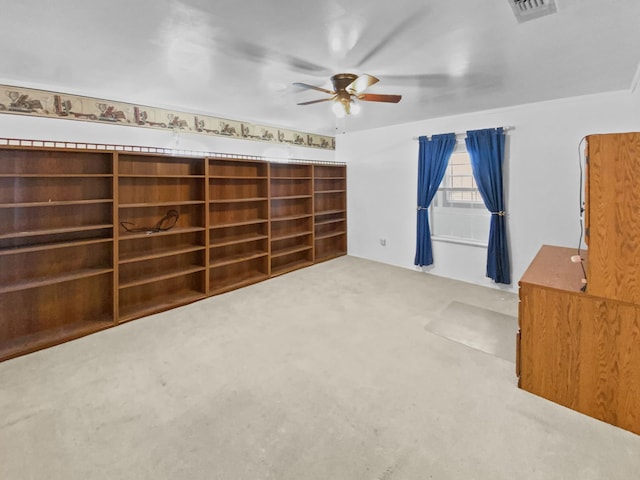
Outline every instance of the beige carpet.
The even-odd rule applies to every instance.
[[[507,317],[515,318],[518,304],[515,295],[350,257],[343,257],[230,293],[147,318],[41,352],[0,364],[0,480],[170,479],[289,480],[522,479],[630,480],[640,471],[640,437],[538,398],[517,388],[513,361],[446,338],[446,312],[495,312],[505,329],[513,328]],[[430,323],[439,321],[438,334],[428,331]]]

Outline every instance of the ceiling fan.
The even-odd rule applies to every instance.
[[[349,73],[339,73],[331,77],[331,81],[333,86],[333,91],[324,88],[302,83],[294,83],[294,85],[302,88],[316,90],[331,95],[330,97],[321,99],[298,103],[298,105],[306,105],[329,101],[333,101],[334,104],[332,108],[337,117],[341,117],[352,113],[357,114],[359,110],[359,105],[354,102],[354,99],[366,101],[392,103],[397,103],[402,99],[401,95],[364,93],[366,89],[379,81],[377,78],[367,74],[357,75]]]

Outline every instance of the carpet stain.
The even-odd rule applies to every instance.
[[[42,412],[39,410],[34,412],[21,416],[7,423],[0,425],[0,430],[6,428],[13,426],[20,423],[28,420],[36,416]]]
[[[509,361],[515,362],[515,339],[518,326],[517,317],[457,301],[452,301],[440,312],[439,316],[423,327],[429,332],[467,346]]]
[[[393,463],[387,467],[385,471],[378,477],[378,480],[391,480],[406,461],[407,457],[407,454],[405,454],[400,457]]]

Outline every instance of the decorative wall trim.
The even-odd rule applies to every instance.
[[[274,163],[286,163],[327,165],[346,166],[345,162],[326,160],[316,160],[261,156],[219,152],[177,149],[158,147],[127,145],[120,145],[104,143],[72,142],[68,141],[0,138],[0,147],[48,148],[71,149],[116,152],[125,152],[157,154],[187,157],[237,159],[256,160]]]
[[[335,150],[335,138],[321,135],[203,115],[81,96],[56,92],[5,85],[0,85],[0,113],[64,119],[176,131],[239,139],[292,145],[330,150]]]

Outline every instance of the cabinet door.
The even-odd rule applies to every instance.
[[[636,433],[640,433],[640,420],[637,415],[640,408],[640,380],[637,372],[640,367],[640,307],[575,292],[570,292],[538,287],[533,285],[523,285],[521,289],[520,376],[519,386],[525,390],[577,411]]]
[[[632,303],[640,304],[640,220],[640,133],[594,135],[588,137],[589,168],[588,173],[588,199],[589,237],[588,292],[595,295]]]

